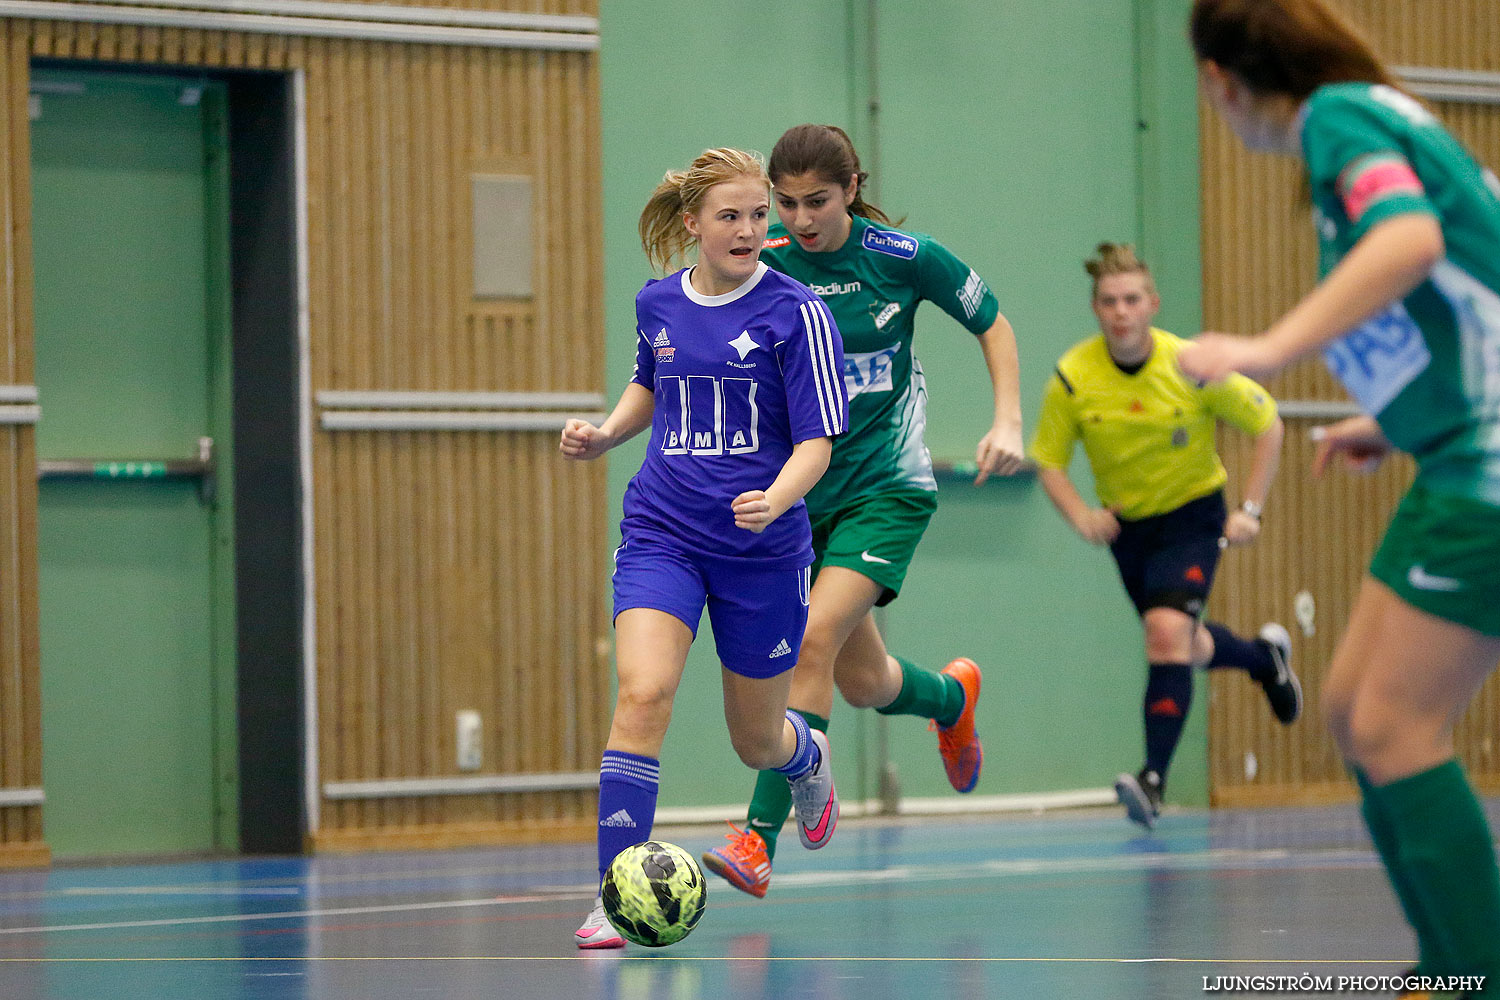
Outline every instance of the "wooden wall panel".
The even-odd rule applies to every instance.
[[[603,390],[598,78],[595,54],[297,38],[188,30],[0,20],[8,44],[3,81],[8,142],[0,177],[6,197],[29,205],[25,127],[28,56],[234,68],[300,69],[304,72],[311,389],[579,392]],[[311,456],[320,782],[456,777],[455,713],[462,708],[482,712],[486,775],[594,772],[607,730],[609,703],[605,478],[603,465],[568,466],[556,456],[555,432],[315,432]],[[323,801],[313,845],[330,849],[592,836],[595,792],[582,791]],[[534,179],[534,298],[480,302],[472,297],[470,175],[499,171]],[[29,771],[17,778],[13,666],[20,662],[36,699],[35,608],[30,656],[17,656],[11,615],[0,620],[6,673],[0,673],[1,787],[40,780]],[[31,526],[17,519],[0,530],[34,535],[35,492],[29,430],[0,434],[0,499],[29,490]],[[40,839],[39,810],[0,809],[0,845]],[[11,224],[0,252],[23,276],[29,253],[26,231]],[[29,352],[31,318],[8,316],[3,348]],[[547,0],[528,12],[594,15],[594,0]],[[17,600],[9,549],[0,553],[0,600]],[[506,10],[507,4],[484,1],[431,5]],[[18,713],[39,726],[39,704]],[[39,732],[20,737],[28,749],[39,747]]]
[[[463,9],[534,14],[581,16],[598,16],[599,0],[528,0],[524,3],[517,0],[402,0],[403,6],[420,7],[429,7],[437,9]],[[353,0],[351,2],[386,5],[390,0]]]
[[[0,425],[0,511],[6,512],[0,519],[0,790],[37,788],[42,785],[38,623],[35,611],[37,501],[34,430],[28,425]],[[28,100],[27,33],[0,20],[0,286],[0,384],[25,385],[33,382],[29,169],[27,150]],[[42,834],[42,809],[36,806],[0,807],[0,866],[45,864],[49,856]]]
[[[1394,508],[1410,482],[1413,465],[1404,457],[1393,460],[1372,476],[1336,472],[1316,481],[1307,476],[1314,449],[1305,432],[1318,421],[1290,418],[1281,475],[1265,513],[1262,536],[1252,548],[1227,552],[1219,573],[1209,614],[1250,635],[1265,621],[1280,621],[1292,632],[1295,666],[1304,685],[1305,717],[1291,728],[1280,726],[1269,713],[1262,690],[1237,672],[1225,671],[1212,674],[1209,725],[1211,787],[1215,804],[1280,803],[1341,799],[1352,795],[1336,750],[1318,711],[1324,674],[1376,545]],[[1231,484],[1242,483],[1250,467],[1250,445],[1239,435],[1225,434],[1221,444]],[[1296,624],[1295,595],[1305,591],[1315,600],[1314,635],[1305,635]]]
[[[511,0],[399,0],[399,6],[422,8],[483,11],[510,13],[597,17],[599,7],[599,0]],[[341,0],[351,5],[361,4],[389,6],[393,0]],[[101,31],[106,29],[110,32],[125,30],[109,26],[100,26]],[[99,0],[64,0],[64,2],[99,2]],[[241,44],[251,36],[245,35],[235,44]],[[212,4],[204,4],[204,9],[211,9]]]
[[[1270,718],[1259,688],[1234,675],[1212,678],[1209,727],[1211,795],[1218,804],[1279,803],[1353,798],[1354,792],[1318,711],[1323,674],[1379,537],[1415,469],[1407,458],[1388,463],[1372,477],[1336,473],[1316,482],[1308,474],[1313,448],[1305,435],[1318,420],[1289,419],[1282,471],[1266,513],[1262,538],[1252,549],[1228,553],[1220,572],[1210,613],[1241,630],[1253,631],[1265,620],[1283,621],[1293,633],[1297,666],[1308,697],[1308,715],[1289,730]],[[1205,326],[1249,333],[1263,328],[1316,282],[1316,248],[1298,164],[1276,158],[1247,155],[1206,104],[1201,115]],[[1490,0],[1342,0],[1338,5],[1357,21],[1392,65],[1489,71],[1500,69],[1500,25]],[[1491,678],[1457,732],[1459,750],[1481,786],[1500,790],[1500,759],[1494,736],[1500,716],[1500,680]],[[1500,106],[1441,103],[1430,106],[1483,163],[1500,166]],[[1268,388],[1283,400],[1346,400],[1319,360],[1310,360],[1269,381]],[[1232,488],[1243,481],[1249,465],[1249,446],[1231,431],[1221,439]],[[1314,595],[1318,610],[1315,635],[1305,636],[1296,626],[1293,601],[1303,589]]]
[[[310,180],[310,228],[327,230],[332,245],[357,248],[313,289],[313,314],[327,313],[327,338],[312,359],[318,388],[577,391],[602,386],[597,249],[597,177],[588,154],[598,136],[593,60],[573,55],[308,42],[328,51],[317,80],[309,60],[309,118],[328,122],[321,172]],[[329,435],[318,505],[329,509],[341,547],[319,566],[331,600],[320,603],[338,624],[319,630],[332,698],[321,713],[326,781],[438,776],[454,774],[454,713],[464,707],[483,713],[490,774],[593,770],[604,733],[608,690],[599,595],[603,580],[602,469],[563,468],[550,433]],[[319,839],[328,844],[368,844],[371,830],[425,830],[444,843],[455,827],[576,825],[593,810],[592,791],[330,803]],[[475,171],[519,172],[536,178],[538,298],[524,302],[474,302],[470,293],[469,174]],[[447,150],[437,164],[415,154]],[[359,269],[361,255],[380,267]]]
[[[1333,0],[1334,4],[1359,26],[1389,64],[1396,65],[1486,71],[1500,70],[1500,20],[1496,14],[1493,0]]]

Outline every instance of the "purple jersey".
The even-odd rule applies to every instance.
[[[828,308],[809,288],[761,264],[744,285],[721,296],[704,296],[691,288],[688,269],[648,283],[637,296],[638,345],[634,381],[655,393],[651,438],[643,465],[626,489],[623,505],[625,524],[677,542],[688,550],[719,558],[752,558],[769,567],[799,568],[812,562],[809,521],[801,500],[759,535],[735,526],[730,503],[743,492],[770,488],[797,442],[843,433],[847,420],[842,341]]]

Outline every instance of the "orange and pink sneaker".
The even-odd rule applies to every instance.
[[[704,867],[722,877],[734,887],[757,898],[764,898],[770,888],[771,864],[764,839],[753,830],[742,830],[730,823],[731,833],[727,834],[728,844],[703,853],[701,857]]]
[[[954,789],[963,794],[974,790],[980,775],[983,761],[983,747],[975,731],[975,710],[980,692],[982,679],[980,668],[971,659],[960,657],[950,662],[941,672],[956,679],[963,689],[965,697],[964,706],[958,718],[951,727],[941,727],[934,721],[930,727],[938,733],[939,747],[947,777]]]

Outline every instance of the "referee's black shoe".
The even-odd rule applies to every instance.
[[[1264,624],[1259,632],[1258,641],[1265,645],[1275,668],[1273,672],[1259,679],[1273,713],[1283,725],[1290,725],[1300,717],[1303,706],[1303,693],[1299,679],[1291,667],[1291,638],[1286,629],[1280,624],[1272,622]]]

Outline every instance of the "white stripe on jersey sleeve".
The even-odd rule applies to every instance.
[[[822,323],[822,341],[829,377],[828,385],[831,411],[834,415],[834,434],[842,434],[846,429],[842,404],[844,386],[842,370],[838,366],[837,358],[838,352],[834,341],[835,329],[831,313],[826,304],[820,300],[815,304]]]
[[[834,338],[834,326],[831,312],[822,300],[814,300],[814,312],[820,322],[821,334],[819,341],[828,377],[826,384],[832,421],[832,432],[835,436],[845,431],[842,406],[843,374],[837,367]]]
[[[804,302],[799,305],[799,312],[803,319],[810,358],[819,405],[820,415],[826,430],[830,422],[827,403],[822,391],[822,374],[824,367],[820,362],[814,321],[810,312],[811,302]]]
[[[635,382],[639,375],[639,352],[633,360],[633,366],[632,375],[630,381]],[[643,330],[638,327],[637,331],[639,339],[649,340]]]
[[[826,436],[836,436],[843,431],[841,416],[836,387],[842,374],[833,371],[833,353],[830,320],[826,305],[819,300],[801,303],[800,310],[804,320],[815,385]]]

